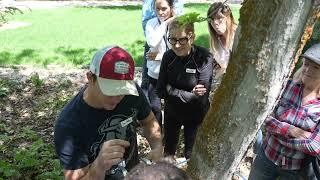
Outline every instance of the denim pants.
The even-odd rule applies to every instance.
[[[316,178],[313,171],[311,162],[307,163],[306,164],[302,169],[298,170],[289,170],[283,169],[275,164],[267,158],[263,149],[264,148],[261,148],[251,167],[250,175],[249,176],[249,180],[316,180]]]
[[[258,154],[261,148],[262,148],[263,138],[262,130],[260,128],[257,133],[253,147],[253,152],[254,154]]]
[[[160,126],[161,128],[162,126],[162,119],[161,104],[161,100],[157,94],[156,95],[156,91],[157,79],[154,79],[148,76],[149,82],[148,94],[148,98],[150,103],[151,108]]]

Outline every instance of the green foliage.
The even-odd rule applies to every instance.
[[[38,73],[35,73],[31,75],[30,78],[32,84],[37,88],[39,88],[43,86],[44,82],[42,79],[41,80]]]
[[[7,95],[9,91],[10,90],[6,87],[4,87],[0,85],[0,97],[4,97],[7,96]]]
[[[126,50],[128,50],[134,59],[135,63],[135,65],[139,65],[143,63],[143,52],[142,54],[140,53],[144,51],[144,46],[145,42],[141,40],[138,40],[133,43],[131,44],[126,44]]]
[[[7,165],[3,159],[5,159],[5,155],[6,156],[10,155],[11,150],[12,152],[12,147],[8,146],[11,144],[13,138],[14,137],[9,134],[13,134],[13,132],[12,128],[2,123],[1,122],[5,122],[1,119],[0,118],[0,177],[2,177],[1,174],[1,169],[7,169],[6,168],[10,169],[8,163]],[[10,173],[9,171],[8,173]],[[1,162],[2,161],[4,162]],[[2,167],[3,165],[3,168]]]
[[[313,29],[313,33],[311,37],[307,42],[302,51],[302,53],[303,53],[313,45],[313,44],[320,43],[320,18],[315,24]],[[295,66],[295,68],[292,74],[292,75],[302,66],[302,62],[301,57]]]
[[[53,108],[58,109],[60,109],[64,107],[70,99],[70,97],[68,96],[60,96],[59,98],[54,100],[53,104]]]
[[[10,90],[15,90],[15,86],[16,88],[19,84],[20,83],[15,80],[1,79],[0,80],[0,98],[6,97],[9,94]]]
[[[72,81],[69,79],[65,77],[58,80],[59,84],[58,83],[59,88],[63,89],[67,89],[68,88],[72,85]]]
[[[203,17],[199,17],[200,15],[199,13],[195,12],[189,12],[191,13],[187,13],[181,16],[180,16],[177,18],[179,23],[181,26],[185,26],[187,24],[192,24],[196,22],[202,22],[207,20],[208,19]]]
[[[21,10],[17,7],[10,5],[11,6],[2,5],[0,2],[0,26],[5,23],[7,22],[7,15],[10,14],[12,15],[18,12],[22,14],[23,13],[22,10]]]
[[[38,155],[39,157],[39,153],[43,153],[44,152],[40,152],[44,149],[44,145],[42,141],[43,140],[39,140],[34,143],[33,143],[31,147],[27,149],[16,149],[16,152],[14,157],[14,161],[16,164],[19,170],[33,170],[38,166],[40,166],[41,162],[37,157]]]
[[[30,127],[26,126],[28,127],[23,127],[22,130],[22,132],[17,135],[16,134],[16,138],[19,138],[27,140],[34,141],[38,139],[38,137],[35,131],[33,131]]]
[[[56,180],[61,179],[62,173],[61,168],[62,170],[60,163],[58,159],[54,159],[49,162],[49,165],[52,169],[52,171],[50,171],[44,172],[37,176],[37,179],[55,179],[53,180],[58,179]]]
[[[318,20],[315,24],[313,29],[313,33],[311,37],[304,48],[303,52],[304,52],[310,47],[314,44],[319,43],[320,43],[320,19],[318,19]]]
[[[57,179],[61,178],[61,173],[62,173],[60,165],[57,159],[52,159],[52,153],[53,155],[52,147],[43,142],[40,138],[31,145],[31,146],[25,149],[16,148],[15,150],[16,152],[13,158],[13,162],[10,164],[6,162],[2,161],[0,162],[0,166],[3,170],[0,174],[2,173],[4,177],[11,178],[21,178],[21,174],[23,174],[23,177],[27,179],[33,179],[33,177],[49,177],[53,179]],[[44,171],[43,172],[44,168],[52,167],[52,171]]]
[[[81,65],[85,63],[83,62],[90,62],[91,59],[94,53],[97,49],[93,48],[87,50],[83,48],[82,48],[75,49],[70,47],[58,47],[55,51],[56,53],[61,55],[65,57],[68,62],[70,62],[75,65]]]
[[[8,162],[4,161],[5,160],[0,160],[0,176],[2,173],[2,177],[20,177],[20,175],[19,171],[17,171],[16,167]]]
[[[28,128],[23,128],[22,134],[14,138],[27,138],[24,140],[35,140],[32,144],[26,147],[13,148],[15,149],[11,150],[14,152],[12,156],[3,160],[2,158],[0,161],[0,177],[3,177],[7,179],[61,179],[62,175],[61,167],[59,163],[58,159],[54,159],[54,154],[53,146],[44,142],[38,137],[37,137],[35,132]],[[9,139],[8,134],[6,138]]]

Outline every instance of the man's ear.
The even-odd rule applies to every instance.
[[[193,44],[195,40],[196,34],[194,32],[193,35],[191,37],[191,44]]]
[[[86,74],[86,78],[87,76],[88,83],[93,83],[94,81],[93,73],[90,71],[89,70]]]
[[[171,7],[170,10],[172,12],[170,12],[172,16],[176,16],[174,7]]]

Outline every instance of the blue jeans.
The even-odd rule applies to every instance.
[[[251,167],[250,175],[249,176],[249,180],[316,180],[312,167],[312,163],[311,162],[306,164],[302,169],[298,170],[286,170],[276,165],[266,157],[263,148],[261,148]]]
[[[154,79],[148,76],[149,82],[148,94],[148,98],[150,103],[150,105],[155,116],[161,128],[162,128],[162,119],[161,104],[161,100],[157,94],[156,95],[156,91],[157,79]]]
[[[253,146],[253,152],[254,154],[258,154],[260,149],[262,148],[263,136],[262,131],[263,130],[259,129],[256,136],[254,145]]]

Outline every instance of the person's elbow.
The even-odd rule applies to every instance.
[[[161,136],[160,126],[154,115],[151,110],[149,115],[143,120],[141,124],[142,124],[142,127],[144,132],[144,136],[150,136],[151,134],[154,135],[159,135],[159,132]]]

